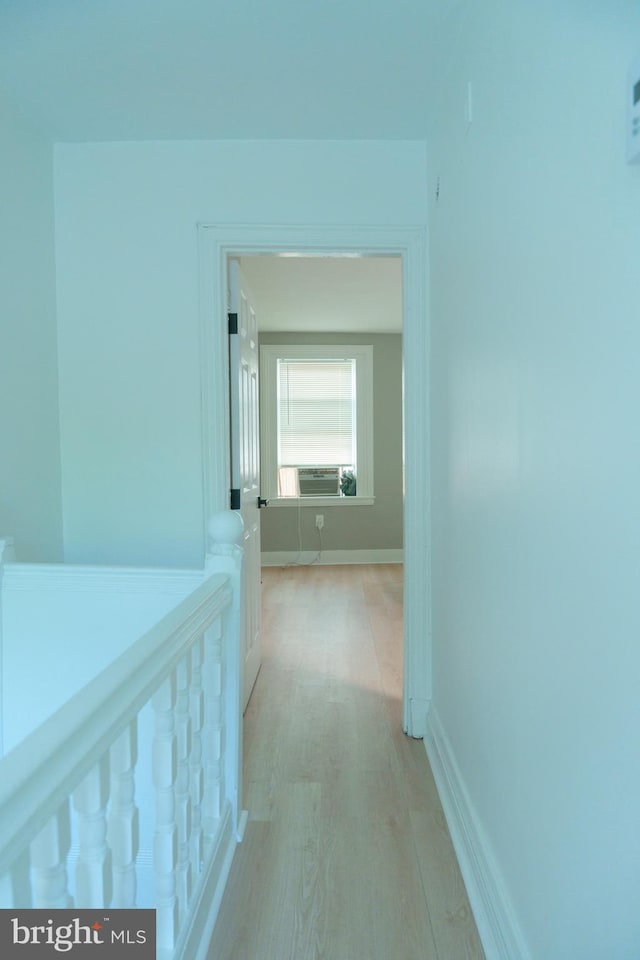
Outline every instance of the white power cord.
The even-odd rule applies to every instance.
[[[301,559],[303,550],[302,550],[301,503],[301,498],[297,497],[297,527],[298,549],[297,558],[286,564],[286,567],[301,566],[310,566],[320,563],[322,552],[322,531],[320,527],[316,527],[318,534],[319,548],[315,557],[307,563]]]

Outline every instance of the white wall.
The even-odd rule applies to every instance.
[[[630,61],[640,53],[640,8],[630,0],[544,0],[535,4],[500,0],[481,5],[468,0],[454,5],[436,40],[443,53],[429,154],[433,365],[434,707],[476,821],[505,885],[531,957],[535,960],[636,960],[640,953],[640,602],[640,373],[640,169],[624,163],[625,78]],[[473,81],[474,121],[467,130],[465,107],[468,80]]]
[[[57,386],[52,149],[15,114],[0,95],[0,515],[0,534],[14,536],[18,558],[25,560],[58,560],[62,554],[62,536]]]
[[[426,216],[425,144],[414,142],[254,142],[77,144],[58,146],[55,158],[57,265],[61,395],[61,425],[66,560],[200,565],[203,557],[196,224],[200,222],[390,225],[424,223]]]

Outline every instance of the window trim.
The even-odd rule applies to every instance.
[[[324,344],[281,343],[260,345],[260,399],[261,479],[262,494],[275,506],[355,506],[372,505],[374,501],[373,470],[373,346],[369,344]],[[353,497],[320,497],[286,498],[278,497],[277,471],[277,360],[282,359],[346,359],[356,360],[356,415],[357,495]]]

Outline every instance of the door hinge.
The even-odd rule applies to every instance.
[[[228,312],[228,329],[229,335],[233,335],[238,333],[238,314],[235,312]]]
[[[241,509],[241,492],[239,488],[232,488],[230,491],[230,508],[233,510],[237,510]]]

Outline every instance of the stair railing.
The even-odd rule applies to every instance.
[[[0,761],[0,908],[156,907],[158,957],[197,957],[206,947],[239,833],[241,732],[239,643],[242,524],[237,514],[223,513],[212,520],[208,557],[202,581],[190,594]],[[148,874],[145,880],[140,835],[149,837]]]

